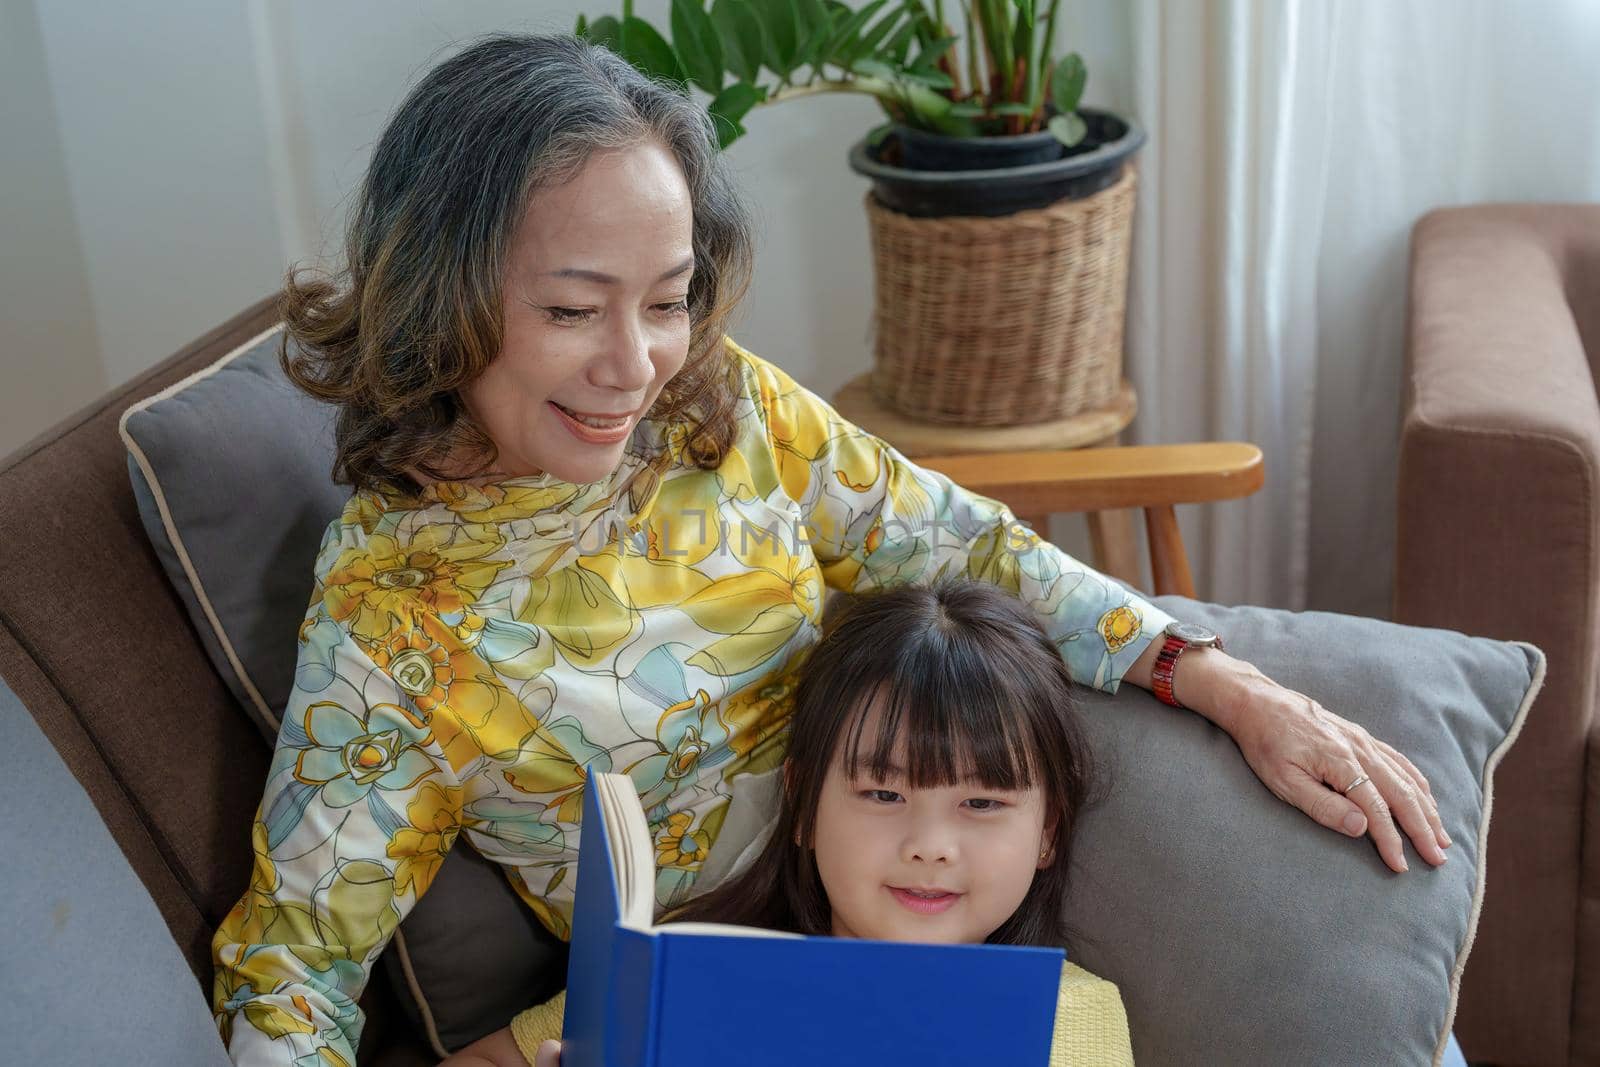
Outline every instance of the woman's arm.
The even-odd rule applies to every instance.
[[[1171,617],[1113,580],[1089,568],[1024,527],[1002,503],[963,490],[941,474],[917,466],[881,440],[856,427],[773,365],[748,357],[759,393],[772,459],[785,494],[796,504],[805,534],[828,587],[856,592],[962,576],[990,582],[1017,596],[1035,613],[1077,682],[1112,693]]]
[[[318,609],[304,626],[297,682],[285,714],[252,834],[256,858],[249,889],[222,922],[212,942],[216,971],[213,1008],[230,1054],[236,1063],[285,1064],[314,1060],[322,1051],[353,1065],[363,1016],[356,1004],[376,957],[429,883],[456,835],[461,813],[460,785],[431,728],[389,675],[376,666],[359,644]]]
[[[1149,689],[1161,632],[1171,617],[1019,525],[1007,507],[958,487],[942,475],[919,467],[887,444],[851,424],[773,365],[750,356],[779,478],[801,511],[827,585],[853,591],[961,574],[995,583],[1032,606],[1077,681],[1113,693],[1124,679]],[[1386,864],[1398,871],[1406,869],[1398,822],[1425,860],[1442,864],[1445,837],[1427,781],[1402,754],[1302,695],[1278,685],[1251,666],[1219,651],[1195,649],[1180,656],[1175,683],[1182,702],[1229,733],[1256,774],[1277,795],[1328,828],[1356,836],[1370,832]],[[1365,774],[1371,779],[1346,796],[1341,791]]]

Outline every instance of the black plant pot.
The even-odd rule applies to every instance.
[[[1068,151],[1048,132],[1008,137],[947,137],[898,126],[874,148],[865,137],[850,150],[851,169],[872,179],[875,196],[883,205],[902,214],[921,217],[964,216],[1002,216],[1049,205],[1063,199],[1083,199],[1117,182],[1126,161],[1145,143],[1145,133],[1135,122],[1111,113],[1086,108],[1078,110],[1089,130],[1083,142]]]

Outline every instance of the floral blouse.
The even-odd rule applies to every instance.
[[[819,637],[825,588],[857,592],[958,574],[992,582],[1032,605],[1078,681],[1110,692],[1169,617],[1020,526],[1007,508],[919,467],[843,418],[780,370],[729,342],[740,390],[735,443],[715,471],[688,462],[681,425],[641,421],[618,468],[602,482],[578,486],[541,475],[482,485],[435,483],[415,498],[359,490],[327,531],[315,566],[315,589],[299,634],[297,673],[252,834],[256,859],[250,887],[214,936],[216,1016],[236,1063],[352,1064],[363,1017],[355,1004],[373,963],[459,836],[504,867],[516,890],[552,932],[568,935],[585,769],[625,772],[635,780],[656,839],[658,904],[668,906],[688,894],[728,809],[730,778],[780,764],[796,672]]]

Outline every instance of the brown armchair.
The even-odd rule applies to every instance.
[[[1548,653],[1549,674],[1542,697],[1497,775],[1485,901],[1460,999],[1456,1030],[1468,1059],[1499,1064],[1600,1065],[1600,716],[1596,716],[1597,609],[1600,605],[1600,420],[1592,367],[1600,356],[1600,205],[1492,205],[1434,211],[1416,224],[1412,243],[1406,384],[1399,473],[1395,621],[1533,642]]]

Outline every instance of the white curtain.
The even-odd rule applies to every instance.
[[[1582,0],[1103,0],[1076,7],[1059,44],[1085,48],[1098,89],[1089,98],[1135,114],[1151,135],[1141,162],[1126,364],[1142,404],[1130,437],[1138,444],[1239,438],[1259,443],[1267,457],[1267,485],[1249,501],[1214,504],[1182,516],[1201,594],[1219,601],[1388,615],[1392,583],[1395,485],[1409,230],[1434,207],[1486,201],[1595,200],[1600,187],[1600,2]]]

